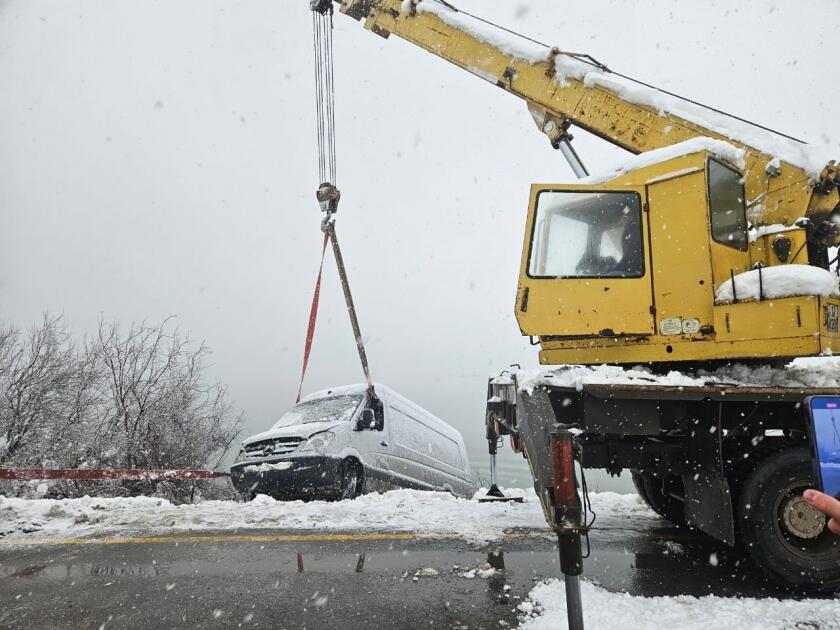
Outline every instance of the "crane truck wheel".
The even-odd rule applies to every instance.
[[[670,494],[665,494],[666,490],[677,493],[682,493],[682,484],[681,479],[675,476],[670,476],[665,479],[658,477],[647,471],[631,470],[631,477],[638,494],[649,507],[662,517],[668,520],[675,525],[680,526],[685,525],[684,504]]]
[[[797,591],[810,592],[832,592],[840,589],[840,536],[833,535],[826,526],[826,518],[803,500],[802,493],[808,488],[813,487],[809,448],[794,448],[773,454],[760,462],[744,481],[736,509],[736,516],[741,542],[750,559],[770,578]]]

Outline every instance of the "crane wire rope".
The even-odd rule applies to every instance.
[[[727,117],[802,144],[807,144],[806,141],[711,106],[645,82],[628,75],[613,70],[590,55],[574,53],[560,50],[558,54],[572,58],[605,72],[619,77],[636,84]],[[445,0],[431,0],[431,1],[497,29],[543,47],[550,51],[553,47],[530,37],[481,17],[458,8]]]
[[[313,23],[313,42],[315,62],[316,97],[316,117],[319,179],[320,183],[316,197],[325,216],[321,223],[323,238],[321,258],[308,323],[300,381],[297,393],[296,403],[300,401],[314,337],[320,300],[322,274],[327,245],[331,243],[340,281],[369,395],[375,404],[376,397],[365,348],[344,262],[335,228],[335,215],[341,195],[337,187],[337,169],[335,129],[335,94],[332,1],[313,0],[311,4]]]
[[[312,10],[313,28],[313,41],[315,57],[316,105],[319,170],[320,183],[329,183],[335,186],[337,182],[335,133],[335,100],[333,50],[333,31],[332,12],[322,13]]]

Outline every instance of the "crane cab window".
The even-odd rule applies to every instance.
[[[708,191],[712,236],[716,242],[744,251],[748,250],[748,241],[745,196],[743,177],[740,173],[711,158],[708,162]]]
[[[528,275],[532,278],[641,278],[645,271],[643,250],[641,198],[636,192],[616,192],[544,191],[539,193],[528,262]]]

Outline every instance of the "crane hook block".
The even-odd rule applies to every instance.
[[[326,182],[321,184],[316,193],[316,197],[323,212],[327,213],[328,216],[337,212],[337,208],[341,195],[340,191],[335,186],[328,182]]]
[[[311,10],[323,14],[332,13],[333,9],[333,4],[332,0],[310,0],[310,6]]]

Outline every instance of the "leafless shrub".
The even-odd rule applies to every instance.
[[[23,335],[12,328],[0,329],[0,465],[36,466],[70,468],[198,468],[217,467],[239,431],[241,419],[232,408],[226,388],[218,383],[208,385],[203,381],[209,351],[204,344],[196,345],[166,321],[158,326],[134,323],[124,328],[117,323],[101,322],[96,334],[81,344],[73,343],[61,317],[45,316],[40,324]],[[53,492],[67,497],[86,493],[128,495],[156,493],[179,501],[193,498],[196,487],[193,482],[61,482],[53,486]],[[219,492],[208,486],[207,492]]]

